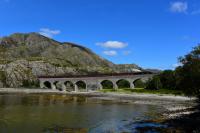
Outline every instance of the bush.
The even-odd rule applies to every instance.
[[[22,82],[22,86],[21,87],[35,88],[37,88],[41,85],[39,85],[39,81],[37,79],[37,81],[23,80]]]
[[[145,88],[146,87],[146,83],[144,82],[140,79],[139,79],[134,82],[135,88]]]
[[[176,81],[177,89],[179,89],[185,92],[186,95],[194,95],[198,97],[200,97],[200,45],[196,46],[191,52],[183,57],[182,57],[178,60],[181,62],[182,66],[177,67],[175,71],[176,75]]]
[[[101,83],[104,90],[105,89],[113,89],[113,83],[110,81],[106,80]]]
[[[130,88],[130,84],[129,81],[123,79],[121,80],[120,80],[117,82],[118,88]]]
[[[164,71],[160,74],[159,75],[160,80],[162,84],[162,88],[165,89],[175,89],[176,87],[176,79],[175,72],[172,70],[166,70]]]
[[[155,76],[147,82],[147,85],[145,89],[154,90],[162,89],[162,84],[160,80],[160,77],[159,76]]]
[[[3,87],[7,87],[7,79],[5,71],[0,71],[0,82],[4,83],[3,84]]]

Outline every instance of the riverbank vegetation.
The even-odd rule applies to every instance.
[[[198,98],[197,102],[197,106],[195,107],[182,110],[179,112],[168,112],[168,114],[175,113],[180,114],[173,118],[167,118],[169,119],[160,122],[156,122],[153,120],[148,122],[151,125],[155,123],[156,124],[161,124],[168,125],[166,128],[162,127],[163,128],[152,126],[146,126],[140,127],[138,128],[138,132],[169,132],[198,133],[200,132],[200,125],[199,127],[200,120],[200,43],[197,47],[193,48],[193,50],[189,53],[184,56],[179,58],[179,66],[177,67],[173,70],[165,70],[160,73],[145,83],[142,83],[142,81],[138,81],[140,85],[141,83],[144,88],[126,89],[117,89],[119,90],[108,89],[100,90],[103,92],[108,92],[127,93],[131,93],[135,92],[139,93],[162,94],[170,94],[179,95],[194,96]],[[135,83],[135,87],[138,87],[138,83]]]
[[[122,93],[129,94],[134,93],[138,93],[153,94],[166,94],[179,95],[184,96],[184,93],[182,91],[178,90],[172,90],[164,89],[154,90],[150,90],[142,88],[136,88],[132,89],[128,88],[124,88],[120,89],[115,89],[117,90],[111,89],[104,89],[99,91],[102,92],[107,93],[107,92]]]
[[[191,96],[195,96],[198,98],[196,107],[185,110],[183,111],[185,112],[178,112],[182,114],[182,115],[174,118],[170,118],[165,121],[164,121],[160,124],[167,124],[168,128],[167,132],[173,132],[194,133],[199,133],[200,131],[200,125],[199,127],[200,119],[200,43],[198,46],[194,48],[191,52],[187,54],[183,57],[180,57],[179,60],[180,65],[174,70],[166,70],[155,76],[150,80],[149,80],[147,84],[146,89],[151,90],[158,90],[165,89],[172,90],[181,91],[185,94],[183,95]],[[152,131],[165,132],[167,131],[163,128],[151,127],[145,127],[145,126],[140,128],[139,132],[150,132]],[[186,112],[185,114],[183,113]],[[188,113],[191,112],[193,113]]]
[[[121,81],[119,85],[121,89],[114,90],[109,88],[113,88],[112,83],[105,85],[107,84],[103,85],[106,87],[100,91],[105,92],[119,92],[130,93],[134,92],[141,93],[164,94],[173,94],[191,96],[195,96],[199,98],[200,98],[200,44],[196,47],[189,53],[184,56],[179,58],[179,66],[177,67],[173,70],[165,70],[156,75],[146,82],[142,81],[143,80],[138,80],[134,82],[135,88],[133,89],[126,89],[129,84],[125,81]]]
[[[39,80],[36,81],[32,80],[34,81],[27,80],[23,80],[22,83],[21,87],[24,88],[31,88],[29,89],[35,88],[39,88],[40,86]]]
[[[193,49],[190,53],[184,56],[179,58],[179,63],[180,65],[174,70],[166,70],[155,76],[147,83],[146,89],[151,89],[149,90],[156,89],[156,90],[160,89],[179,90],[184,92],[186,96],[187,95],[190,96],[195,96],[200,97],[200,45],[199,45]]]

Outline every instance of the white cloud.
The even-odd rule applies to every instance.
[[[104,56],[105,55],[112,56],[116,56],[117,54],[117,52],[113,50],[109,50],[111,51],[103,51]]]
[[[170,7],[170,11],[172,12],[179,13],[187,13],[188,6],[187,2],[184,2],[179,1],[175,2],[172,2]]]
[[[127,55],[131,54],[131,51],[127,50],[122,52],[124,54],[122,55]]]
[[[39,32],[40,34],[45,36],[51,38],[55,35],[57,35],[61,33],[61,31],[59,30],[52,30],[48,28],[41,28]]]
[[[181,66],[183,65],[180,63],[176,63],[171,66],[174,68]]]
[[[117,41],[108,41],[104,42],[98,43],[96,44],[98,45],[105,48],[109,48],[120,49],[125,47],[129,45],[128,44],[123,42]]]

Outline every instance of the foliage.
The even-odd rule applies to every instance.
[[[150,89],[156,89],[154,88],[159,89],[176,89],[176,76],[174,71],[172,70],[166,70],[164,71],[159,74],[155,76],[149,81],[148,80],[147,87],[145,88]]]
[[[2,82],[4,87],[7,87],[7,81],[6,83],[7,79],[5,71],[0,71],[0,82]]]
[[[103,87],[103,89],[109,89],[113,88],[113,83],[110,81],[106,80],[101,83]]]
[[[37,79],[37,81],[23,80],[22,82],[22,86],[21,87],[35,88],[39,87],[39,81]]]
[[[100,90],[100,92],[104,92],[105,93],[109,92],[124,93],[126,94],[137,93],[153,94],[165,94],[180,95],[184,95],[184,93],[180,90],[172,90],[164,89],[154,90],[150,90],[142,88],[136,88],[132,89],[128,88],[123,88],[125,89],[116,89],[118,90],[110,89],[106,89]]]
[[[200,45],[196,46],[191,52],[183,57],[180,57],[179,60],[182,65],[176,68],[174,71],[170,70],[166,70],[162,72],[158,75],[154,76],[151,80],[148,81],[146,89],[171,89],[175,90],[174,89],[183,91],[186,95],[191,96],[195,96],[200,97]]]
[[[79,81],[76,83],[79,89],[85,89],[86,88],[86,84],[82,81]]]
[[[165,89],[175,89],[176,87],[176,79],[175,72],[172,70],[166,70],[161,73],[159,75],[160,80],[162,84],[162,88]]]
[[[176,81],[177,89],[182,89],[187,95],[191,95],[200,96],[200,45],[196,46],[191,52],[183,57],[182,56],[179,60],[182,64],[182,66],[177,67],[175,71],[176,75]]]
[[[147,84],[146,89],[151,90],[155,90],[162,89],[162,84],[160,80],[160,77],[159,76],[155,76],[147,82]]]
[[[4,47],[0,45],[0,63],[2,64],[6,64],[7,60],[6,62],[6,51],[7,53],[6,48],[4,48]]]
[[[121,88],[129,88],[130,86],[130,85],[129,81],[122,79],[123,80],[119,80],[117,83],[118,87]]]
[[[44,61],[46,59],[42,57],[27,57],[29,58],[25,58],[29,61]]]
[[[134,84],[136,88],[145,88],[146,87],[146,83],[144,82],[140,79],[139,79],[135,81]]]

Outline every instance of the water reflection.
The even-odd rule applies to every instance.
[[[142,121],[157,118],[161,117],[160,116],[165,110],[162,106],[156,105],[134,104],[130,104],[126,102],[122,102],[108,101],[95,99],[88,97],[75,96],[63,95],[25,95],[21,94],[15,95],[10,95],[6,94],[4,95],[0,95],[0,133],[37,133],[41,132],[46,133],[84,133],[88,132],[91,133],[112,132],[116,133],[127,132],[134,132],[134,128],[138,125],[137,121]]]
[[[52,126],[54,127],[50,127],[48,128],[43,130],[44,133],[54,132],[59,133],[87,133],[88,131],[88,129],[84,128],[71,128],[56,126]]]
[[[85,97],[79,97],[63,95],[0,95],[0,106],[3,107],[3,106],[16,105],[33,106],[37,105],[42,106],[48,106],[58,104],[65,104],[73,102],[78,104],[87,103],[87,98]]]

